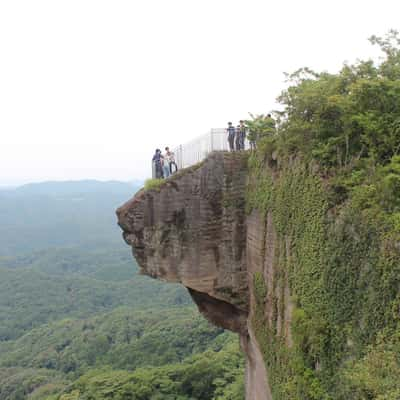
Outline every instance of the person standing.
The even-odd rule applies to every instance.
[[[163,157],[160,149],[156,149],[155,153],[152,159],[153,164],[155,172],[155,178],[157,179],[161,179],[164,177],[163,174],[163,166],[162,168],[163,161]]]
[[[246,131],[246,127],[243,120],[240,120],[239,123],[240,123],[239,128],[239,144],[240,150],[245,150],[245,145]]]
[[[178,169],[177,165],[175,161],[175,157],[174,152],[170,151],[168,146],[167,148],[166,146],[165,151],[166,151],[165,155],[165,159],[169,166],[169,171],[170,175],[172,175],[178,171]],[[174,166],[174,170],[173,172],[173,168]]]
[[[167,152],[162,156],[163,158],[163,164],[162,162],[163,168],[163,172],[164,178],[168,178],[170,175],[170,171],[169,158]]]
[[[255,131],[250,129],[247,136],[249,141],[250,146],[250,150],[254,151],[255,150],[256,150],[257,135]]]
[[[232,122],[228,122],[228,127],[226,130],[228,134],[228,137],[229,149],[231,152],[235,150],[234,148],[235,134],[235,129],[232,124]]]
[[[236,151],[240,151],[241,150],[240,139],[240,125],[237,125],[235,131],[235,143]]]

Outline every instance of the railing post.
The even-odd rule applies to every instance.
[[[201,136],[190,142],[185,145],[180,145],[173,149],[176,157],[176,162],[179,170],[188,167],[189,167],[205,159],[210,152],[217,151],[224,151],[227,147],[227,143],[225,137],[226,129],[215,129],[211,128],[209,132],[206,132]],[[152,165],[152,173],[156,176],[154,165]]]

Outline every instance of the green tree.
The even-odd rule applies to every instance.
[[[298,151],[311,155],[326,167],[342,167],[353,163],[361,158],[371,158],[379,163],[386,163],[400,151],[400,67],[399,34],[392,30],[385,38],[374,37],[370,39],[373,44],[379,45],[384,54],[384,60],[378,64],[369,61],[361,61],[354,65],[344,65],[339,74],[317,73],[308,69],[301,69],[288,76],[288,80],[291,85],[280,95],[279,100],[285,108],[280,114],[281,123],[279,127],[281,149],[291,152]]]

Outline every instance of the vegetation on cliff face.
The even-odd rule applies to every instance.
[[[303,69],[290,76],[293,84],[279,97],[285,108],[281,114],[277,134],[264,139],[255,153],[249,158],[250,180],[247,201],[248,212],[257,209],[265,215],[271,215],[278,238],[275,251],[274,280],[277,290],[269,294],[263,273],[254,274],[255,311],[253,325],[264,355],[274,399],[321,399],[392,400],[399,398],[400,346],[399,333],[400,301],[400,40],[396,32],[390,32],[385,39],[374,37],[370,40],[384,51],[384,59],[377,65],[370,61],[361,61],[355,65],[345,65],[338,74],[318,73]],[[292,317],[292,335],[293,345],[289,348],[277,328],[282,313],[285,281],[289,283],[294,310]],[[265,320],[265,300],[270,294],[274,306],[272,324]]]

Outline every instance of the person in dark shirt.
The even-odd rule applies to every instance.
[[[228,127],[226,130],[228,134],[228,139],[229,147],[230,151],[234,151],[235,150],[234,147],[235,133],[235,129],[232,124],[232,122],[228,122]]]
[[[253,130],[250,129],[247,136],[248,136],[249,143],[250,147],[250,150],[254,151],[258,147],[256,146],[257,138],[257,133]]]
[[[155,177],[156,179],[160,179],[164,177],[163,172],[163,157],[160,149],[156,149],[155,153],[152,159],[154,170],[155,168]]]
[[[245,144],[246,132],[246,128],[243,120],[240,120],[239,123],[240,123],[239,128],[239,144],[240,150],[245,150]]]
[[[235,143],[236,151],[240,151],[241,149],[241,144],[240,140],[241,138],[240,129],[240,125],[237,125],[235,131]]]

